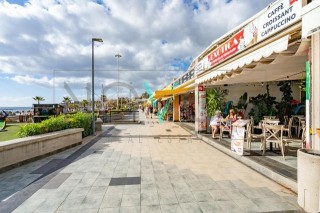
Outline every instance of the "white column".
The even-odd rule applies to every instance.
[[[316,128],[320,128],[320,95],[319,97],[320,91],[320,32],[317,33],[313,35],[312,34],[311,45],[311,98],[311,121],[312,133],[313,133],[311,137],[312,147],[313,149],[320,150],[320,140],[316,133]]]
[[[199,99],[198,84],[196,84],[195,87],[195,97],[194,95],[195,99],[195,132],[198,132],[199,130]]]

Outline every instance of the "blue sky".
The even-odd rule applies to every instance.
[[[208,46],[211,42],[256,13],[272,2],[271,0],[220,0],[150,0],[146,1],[134,0],[104,0],[94,1],[84,0],[80,1],[72,0],[65,1],[53,0],[32,0],[28,1],[16,0],[0,0],[0,65],[0,88],[2,92],[0,99],[0,107],[7,106],[31,106],[33,102],[32,97],[37,96],[43,96],[47,103],[52,103],[53,99],[60,103],[63,96],[70,96],[63,87],[64,83],[68,84],[79,100],[87,99],[87,92],[85,88],[91,77],[91,37],[101,37],[105,41],[101,44],[95,44],[96,92],[98,97],[101,93],[101,85],[107,85],[117,81],[117,61],[114,56],[117,52],[122,54],[119,63],[120,74],[119,81],[126,83],[131,83],[140,95],[144,90],[143,85],[146,81],[153,90],[163,88],[175,77],[179,76],[186,70],[193,59]],[[116,88],[108,90],[107,97],[116,98]],[[120,96],[129,96],[129,90],[121,87]],[[53,95],[53,74],[55,70],[55,99]]]

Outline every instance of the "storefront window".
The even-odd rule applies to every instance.
[[[195,110],[194,95],[195,94],[192,93],[188,94],[180,95],[180,121],[185,122],[194,122],[195,120]]]

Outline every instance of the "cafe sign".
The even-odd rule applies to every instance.
[[[283,1],[279,1],[273,5],[264,13],[260,16],[258,18],[258,42],[289,26],[297,21],[301,18],[302,0],[281,0]]]
[[[289,26],[297,21],[301,19],[302,0],[282,0],[277,2],[272,5],[264,12],[259,16],[234,34],[226,42],[219,46],[207,55],[204,62],[204,69],[208,69],[213,67],[219,64],[256,43],[261,41]]]

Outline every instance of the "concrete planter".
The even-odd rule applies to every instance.
[[[82,143],[82,132],[85,130],[82,128],[75,129],[69,129],[50,133],[34,136],[23,138],[16,139],[0,143],[0,170],[4,170],[9,167],[17,165],[21,163],[59,150],[78,144]]]
[[[319,197],[320,189],[320,151],[314,150],[299,149],[298,152],[298,203],[306,212],[317,213],[320,211],[319,205],[320,205]]]

